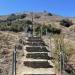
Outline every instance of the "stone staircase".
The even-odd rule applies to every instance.
[[[48,51],[44,42],[40,37],[29,37],[26,41],[26,43],[24,47],[24,57],[22,57],[21,62],[22,62],[19,66],[20,69],[22,66],[22,70],[21,68],[20,71],[16,74],[19,75],[57,75],[55,73],[55,69],[53,63],[52,64],[51,59],[54,59],[48,55],[51,55],[49,53],[51,52],[49,51]]]

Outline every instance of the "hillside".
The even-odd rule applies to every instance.
[[[33,22],[35,26],[35,24],[37,25],[37,24],[41,24],[41,25],[48,25],[51,24],[52,26],[54,26],[54,27],[58,27],[58,28],[64,28],[60,25],[60,22],[62,19],[68,19],[71,20],[73,24],[73,26],[69,27],[68,29],[72,30],[73,32],[74,28],[75,28],[75,18],[74,17],[63,17],[63,16],[56,15],[51,13],[50,12],[48,13],[48,12],[33,12],[33,13],[32,12],[25,12],[25,13],[14,13],[9,15],[5,15],[5,16],[0,16],[0,27],[2,27],[2,29],[0,29],[0,30],[3,30],[5,28],[5,30],[10,30],[10,31],[13,31],[10,29],[11,27],[10,25],[14,25],[15,26],[15,25],[17,26],[21,24],[21,26],[19,28],[21,28],[23,30],[23,28],[21,26],[26,26],[25,24],[28,24],[28,21],[32,21],[32,18],[33,18]],[[8,26],[6,28],[1,25]],[[23,22],[21,23],[21,22]],[[73,30],[72,29],[73,29]]]
[[[75,70],[75,17],[65,17],[61,16],[46,12],[28,12],[24,13],[14,13],[9,15],[1,16],[0,17],[0,44],[1,42],[0,47],[0,64],[1,62],[0,69],[0,73],[3,72],[5,72],[1,75],[10,75],[9,71],[7,70],[11,68],[12,60],[12,52],[15,46],[15,45],[21,48],[23,45],[19,43],[20,38],[22,42],[23,37],[27,36],[25,34],[25,30],[27,31],[28,27],[29,29],[29,25],[34,25],[35,33],[37,33],[39,36],[41,31],[40,27],[41,28],[42,26],[42,34],[44,38],[45,41],[46,39],[46,43],[49,43],[50,38],[48,38],[50,33],[52,33],[51,39],[52,37],[52,43],[53,51],[56,50],[55,44],[56,45],[57,43],[58,45],[57,40],[61,39],[60,40],[64,41],[64,47],[65,53],[67,57],[67,63],[72,65]],[[18,49],[19,50],[17,54],[17,59],[18,59],[23,56],[23,52]],[[46,36],[46,30],[47,28],[47,32],[48,32]],[[61,37],[62,35],[62,33],[64,37],[63,38]],[[28,30],[28,31],[32,31],[31,32],[34,30]],[[57,62],[57,57],[56,60]],[[11,70],[10,71],[11,73]]]

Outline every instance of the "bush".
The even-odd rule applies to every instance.
[[[44,25],[42,28],[42,34],[45,35],[46,35],[46,30],[48,30],[48,27]]]
[[[3,70],[2,69],[1,67],[0,69],[0,74],[2,75]]]
[[[43,25],[45,26],[42,26],[42,34],[45,35],[46,35],[46,29],[48,29],[47,26]],[[38,35],[41,31],[41,25],[39,26],[37,26],[35,30],[35,33],[36,31]]]
[[[42,34],[45,35],[46,35],[46,29],[48,33],[59,34],[61,33],[61,29],[54,27],[53,27],[50,25],[46,26],[47,25],[42,26]],[[41,25],[39,26],[37,26],[35,30],[36,33],[37,31],[37,33],[41,32]]]
[[[6,24],[2,24],[1,26],[0,24],[0,30],[2,31],[6,31],[8,28]]]
[[[74,24],[72,22],[72,21],[68,19],[64,19],[60,21],[60,23],[62,26],[69,27]]]
[[[48,30],[46,30],[50,33],[56,34],[60,34],[61,33],[61,29],[55,27],[49,26],[48,25]]]
[[[14,22],[11,22],[11,25],[9,22],[9,24],[6,22],[4,22],[0,23],[0,30],[3,31],[9,31],[18,32],[23,31],[25,26],[25,22],[23,21],[18,21]]]
[[[18,32],[19,31],[18,26],[19,25],[12,25],[9,30],[11,31]]]
[[[42,16],[37,15],[36,14],[35,19],[38,19]]]
[[[17,49],[22,50],[23,48],[23,46],[19,44],[19,45],[16,46]]]
[[[7,19],[7,21],[11,21],[16,20],[17,16],[15,14],[11,14]]]
[[[2,53],[4,55],[9,54],[8,50],[3,50]]]
[[[11,25],[11,21],[8,21],[6,22],[9,27]]]
[[[27,23],[25,24],[31,25],[33,23],[31,22],[33,21],[29,20],[24,21]]]
[[[26,14],[22,14],[20,18],[22,19],[26,17],[27,15]]]
[[[21,20],[17,20],[15,21],[11,21],[1,22],[0,25],[0,30],[3,31],[7,31],[20,32],[25,30],[24,27],[25,29],[27,25],[28,28],[30,24],[31,26],[32,22],[33,21],[28,20],[24,21],[25,20],[19,21]]]
[[[19,43],[22,44],[23,42],[23,40],[21,39],[19,39]]]
[[[48,13],[48,16],[53,16],[53,14],[52,13]]]

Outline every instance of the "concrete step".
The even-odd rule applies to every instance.
[[[48,53],[28,53],[27,55],[26,53],[26,58],[30,58],[37,59],[45,59],[49,60],[54,59],[52,57],[48,56]]]
[[[48,46],[43,43],[33,43],[35,42],[31,43],[33,42],[29,42],[24,45],[35,46]]]
[[[17,74],[15,75],[55,75],[55,68],[33,68],[25,66],[23,65],[25,64],[20,64],[17,69]]]
[[[24,67],[25,66],[33,68],[53,68],[53,66],[48,63],[50,62],[46,61],[24,61],[23,65],[24,63]]]
[[[44,59],[39,59],[27,58],[26,57],[27,53],[24,57],[23,55],[22,58],[18,61],[23,61],[21,62],[28,61],[50,61],[52,60]]]
[[[49,52],[46,47],[26,47],[26,51],[29,52]]]
[[[45,66],[45,68],[41,67],[39,68],[29,67],[27,66],[23,63],[22,63],[18,66],[17,70],[17,74],[15,75],[55,75],[55,69],[50,67],[46,68]],[[27,64],[31,65],[32,64],[27,62]],[[32,65],[37,65],[35,63]],[[40,64],[39,62],[38,64]],[[45,65],[44,63],[43,65]],[[25,60],[25,62],[26,62],[26,61]],[[43,61],[42,60],[42,62],[43,62]],[[50,65],[50,62],[49,63]]]
[[[33,40],[42,40],[41,37],[28,37],[28,39]]]
[[[33,40],[28,39],[28,40],[25,41],[28,42],[38,42],[36,43],[40,42],[38,43],[44,43],[44,41],[42,40],[37,40],[33,39]]]
[[[23,74],[26,75],[57,75],[55,74]]]

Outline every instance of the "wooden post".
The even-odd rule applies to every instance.
[[[41,28],[40,37],[42,37],[42,25]]]
[[[14,75],[16,75],[16,47],[15,45],[14,56]]]
[[[50,56],[52,56],[52,50],[51,39],[51,34],[50,32],[49,40],[49,44]]]
[[[62,63],[61,56],[61,51],[60,53],[60,75],[62,75],[62,66],[61,61]]]
[[[16,75],[16,47],[15,45],[15,50],[13,52],[13,56],[12,67],[12,75]]]
[[[13,53],[12,64],[12,75],[14,75],[14,51]]]
[[[64,52],[62,48],[63,47],[60,47],[61,51],[60,52],[60,71],[61,75],[64,75],[64,70],[65,72],[64,67]]]
[[[33,11],[32,13],[32,36],[34,36],[34,28],[33,17]]]
[[[46,29],[46,38],[47,36],[47,27]]]

